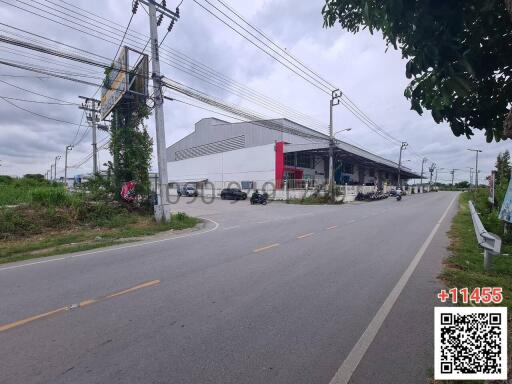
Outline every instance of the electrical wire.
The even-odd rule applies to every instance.
[[[0,96],[0,100],[1,99],[5,102],[19,109],[34,115],[50,120],[71,125],[79,126],[79,124],[51,117],[29,110],[25,108],[21,107],[13,102],[8,100],[7,98]]]

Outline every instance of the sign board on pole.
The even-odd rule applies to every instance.
[[[133,71],[133,78],[130,83],[130,87],[129,90],[135,95],[146,99],[149,95],[148,91],[149,75],[149,64],[148,55],[144,54],[135,67]]]
[[[121,100],[128,90],[129,84],[128,69],[129,71],[128,54],[128,47],[124,46],[121,50],[119,55],[114,62],[112,67],[102,88],[100,109],[101,113],[101,119],[103,120],[110,114],[112,110]]]
[[[504,200],[502,204],[499,216],[499,220],[503,220],[509,223],[512,223],[512,177],[511,179],[508,186],[508,187]]]

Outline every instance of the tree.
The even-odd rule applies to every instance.
[[[510,154],[508,150],[504,152],[498,154],[495,167],[496,167],[496,172],[495,185],[502,185],[504,184],[508,186],[508,183],[510,179],[511,166],[510,161]]]
[[[149,170],[151,160],[153,141],[147,131],[144,121],[149,115],[149,108],[146,103],[148,99],[143,95],[127,92],[114,108],[111,114],[110,138],[109,149],[113,159],[107,163],[108,169],[107,183],[117,200],[121,198],[120,194],[121,188],[124,182],[132,181],[136,182],[135,194],[148,196],[150,191]],[[113,79],[110,75],[114,67],[114,62],[111,67],[106,69],[103,84],[105,88],[111,87]],[[136,80],[136,74],[133,70],[128,72],[128,79],[130,83]],[[103,189],[103,181],[98,178],[98,188]]]
[[[342,27],[353,33],[366,28],[372,33],[380,31],[387,45],[401,50],[403,57],[408,60],[406,67],[406,77],[412,80],[403,94],[410,100],[412,109],[422,114],[424,109],[430,110],[436,123],[448,122],[454,135],[471,137],[475,129],[484,130],[487,142],[503,140],[504,125],[512,99],[512,85],[510,81],[512,74],[512,21],[504,2],[509,0],[462,0],[444,1],[438,0],[416,1],[394,0],[326,0],[323,10],[324,26],[331,27],[338,21]]]
[[[111,134],[111,139],[109,147],[113,161],[108,162],[108,171],[112,178],[112,186],[115,192],[115,196],[119,198],[121,187],[124,182],[133,181],[137,182],[136,193],[140,195],[148,195],[150,188],[149,174],[148,173],[151,159],[153,142],[143,122],[149,115],[149,109],[145,103],[134,103],[134,101],[129,99],[125,99],[116,107],[112,113]]]
[[[466,189],[470,187],[470,185],[468,181],[462,181],[454,184],[455,188],[464,189]]]

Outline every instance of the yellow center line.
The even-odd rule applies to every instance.
[[[5,324],[0,326],[0,332],[6,331],[10,329],[18,327],[35,321],[44,319],[54,315],[68,311],[76,306],[66,306],[45,313],[33,316],[10,323]],[[80,302],[77,308],[80,308],[122,295],[144,288],[159,284],[161,280],[153,280],[135,286],[122,291],[117,292],[101,297],[97,299],[87,299]]]
[[[297,239],[302,239],[313,235],[314,233],[312,232],[310,233],[305,234],[298,236],[297,235]]]
[[[70,308],[67,307],[64,307],[54,310],[41,314],[30,317],[10,323],[0,326],[0,332],[6,331],[13,328],[21,326],[34,321],[46,318],[58,313],[66,311]]]
[[[331,230],[337,228],[337,225],[334,225],[326,228],[327,230]]]
[[[109,299],[112,298],[129,293],[137,290],[155,285],[159,284],[161,280],[154,280],[144,283],[140,284],[136,286],[129,288],[125,290],[121,291],[105,296],[105,299]]]
[[[253,252],[259,252],[263,251],[276,247],[280,245],[279,243],[276,243],[263,247],[255,249]]]

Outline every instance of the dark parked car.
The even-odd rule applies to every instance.
[[[179,189],[178,190],[178,196],[197,197],[198,195],[198,193],[194,186],[183,186]]]
[[[239,189],[235,188],[226,188],[221,191],[221,199],[226,200],[224,199],[239,200],[244,200],[247,198],[247,194]]]

